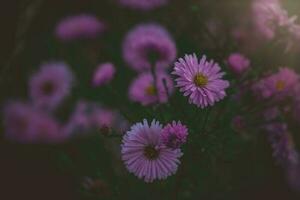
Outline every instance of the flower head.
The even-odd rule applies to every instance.
[[[184,125],[182,125],[180,121],[177,124],[174,120],[171,125],[171,123],[168,124],[163,128],[161,136],[162,138],[163,143],[168,147],[174,149],[178,148],[183,144],[186,142],[188,131],[187,127]]]
[[[56,25],[55,33],[56,37],[63,41],[69,41],[77,39],[86,38],[94,38],[100,34],[105,31],[106,27],[103,22],[99,21],[95,16],[89,15],[81,14],[83,15],[71,16],[66,18],[59,22],[57,26]]]
[[[229,66],[232,71],[237,74],[241,74],[246,71],[249,67],[250,63],[249,59],[246,58],[246,57],[239,53],[234,53],[229,56],[228,61]]]
[[[215,63],[211,60],[210,62],[206,61],[206,56],[203,56],[199,63],[198,59],[195,54],[191,55],[187,55],[183,58],[180,58],[178,62],[175,63],[174,71],[171,73],[178,76],[176,80],[177,84],[177,87],[180,87],[180,91],[184,93],[184,96],[189,96],[189,102],[195,104],[199,107],[203,108],[205,107],[214,105],[214,103],[222,99],[226,96],[225,89],[230,86],[228,81],[222,79],[224,72],[220,72],[221,69],[217,63]]]
[[[167,177],[176,173],[178,166],[179,162],[180,163],[179,159],[182,155],[181,150],[179,149],[171,149],[165,146],[162,142],[161,138],[162,126],[157,121],[153,120],[151,124],[148,124],[147,120],[144,120],[143,123],[137,123],[130,128],[132,129],[124,135],[121,147],[122,159],[125,163],[127,169],[141,179],[144,179],[145,182],[152,182],[156,180],[166,179]]]
[[[39,71],[32,76],[29,83],[30,89],[30,95],[33,102],[35,106],[40,107],[38,108],[52,109],[56,108],[62,101],[65,97],[69,95],[72,86],[73,80],[73,75],[68,66],[63,63],[53,62],[54,63],[49,63],[42,65]]]
[[[10,140],[22,143],[55,143],[64,141],[67,138],[61,133],[59,124],[53,119],[47,115],[43,113],[36,110],[30,106],[26,104],[18,102],[13,102],[8,104],[7,104],[4,110],[4,116],[5,136]]]
[[[106,63],[99,65],[96,70],[94,74],[93,81],[93,85],[96,86],[101,86],[108,83],[112,80],[114,76],[116,71],[114,65],[111,63]]]
[[[129,99],[132,101],[141,103],[143,105],[148,105],[156,103],[164,103],[168,101],[168,96],[172,93],[174,88],[173,83],[171,79],[168,75],[163,72],[156,72],[157,75],[156,84],[154,83],[154,79],[151,73],[149,72],[144,72],[146,73],[141,73],[138,77],[133,80],[129,88]]]
[[[278,70],[280,71],[276,73],[262,79],[260,81],[253,85],[252,89],[257,96],[263,98],[277,97],[277,99],[281,99],[289,95],[292,93],[294,88],[299,81],[299,77],[296,73],[296,72],[286,67]]]
[[[167,4],[169,0],[119,0],[119,3],[124,6],[135,9],[144,10],[151,10],[156,8],[159,7],[163,6]]]
[[[176,57],[176,48],[175,44],[173,40],[165,28],[159,25],[153,24],[143,24],[135,27],[128,33],[124,41],[123,46],[123,57],[130,67],[138,71],[150,70],[153,65],[158,69],[165,68],[169,67],[170,63],[173,62]]]

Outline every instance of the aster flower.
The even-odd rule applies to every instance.
[[[30,96],[35,106],[41,108],[50,109],[50,110],[55,108],[62,102],[65,97],[69,95],[72,86],[73,80],[73,75],[69,68],[66,64],[58,62],[51,62],[53,63],[48,63],[41,66],[40,70],[32,76],[29,82],[30,92]]]
[[[103,22],[99,21],[95,16],[83,14],[82,15],[72,16],[70,16],[60,21],[56,27],[55,32],[56,37],[63,41],[69,41],[77,39],[85,38],[89,39],[90,38],[94,38],[105,31],[106,27]]]
[[[278,123],[273,123],[265,126],[265,128],[268,133],[268,139],[272,147],[273,152],[273,156],[277,163],[285,167],[286,166],[294,163],[294,164],[298,162],[298,155],[295,149],[292,137],[291,136],[289,132],[288,134],[287,126],[286,124]]]
[[[121,5],[131,8],[139,10],[151,10],[165,5],[170,1],[168,0],[118,0]]]
[[[148,105],[156,103],[164,103],[168,101],[168,96],[172,93],[174,88],[173,83],[171,79],[168,75],[163,72],[159,71],[157,71],[156,85],[154,84],[154,80],[152,74],[149,72],[142,73],[138,75],[138,77],[133,80],[129,88],[129,99],[134,102],[138,102],[145,106]],[[166,86],[168,91],[166,91],[166,89],[164,85],[164,79],[166,82]]]
[[[19,102],[14,102],[6,105],[4,109],[4,119],[5,135],[7,139],[18,142],[23,143],[56,143],[64,141],[67,137],[61,133],[59,124],[55,120],[43,113],[36,110],[27,104]]]
[[[143,24],[135,27],[127,34],[124,40],[123,47],[123,56],[125,60],[132,69],[139,71],[150,70],[153,64],[158,69],[170,67],[168,66],[174,61],[176,57],[176,46],[173,40],[169,34],[166,29],[159,25],[155,24]]]
[[[297,18],[296,16],[289,17],[288,12],[284,9],[282,7],[279,0],[255,0],[252,5],[253,13],[254,24],[256,29],[260,35],[269,40],[273,39],[277,36],[282,37],[283,41],[287,42],[287,49],[294,44],[294,39],[299,39],[300,33],[300,25],[296,24],[295,22]]]
[[[123,137],[121,148],[122,158],[125,164],[127,169],[141,179],[144,179],[145,182],[152,182],[155,180],[159,180],[166,179],[167,177],[176,173],[178,166],[180,162],[179,159],[182,155],[181,150],[179,149],[171,149],[167,147],[163,144],[161,139],[162,127],[157,121],[153,120],[151,124],[148,124],[147,120],[144,120],[143,123],[137,123],[131,127],[131,130],[126,133]]]
[[[257,96],[261,98],[265,98],[276,97],[277,100],[281,100],[283,98],[292,94],[293,90],[293,89],[299,81],[299,77],[294,70],[290,69],[291,68],[283,67],[285,68],[280,68],[278,72],[262,79],[252,86],[253,91]]]
[[[199,63],[198,59],[195,54],[191,55],[185,55],[184,59],[180,58],[178,62],[175,63],[174,71],[171,73],[179,77],[176,79],[177,85],[175,86],[180,87],[180,91],[184,93],[184,96],[189,96],[189,102],[194,104],[202,108],[214,105],[214,103],[219,101],[226,96],[225,89],[229,87],[229,82],[225,80],[222,80],[222,78],[225,73],[220,71],[221,69],[217,63],[215,63],[212,59],[209,63],[206,59],[206,56],[203,56]]]
[[[93,81],[93,85],[96,86],[101,86],[105,84],[107,84],[112,80],[114,76],[116,71],[114,65],[111,63],[103,63],[105,64],[100,64],[97,68],[94,74]]]
[[[239,53],[234,53],[229,56],[228,61],[229,66],[232,71],[237,74],[241,74],[246,71],[249,67],[250,63],[249,59],[248,59],[243,55]]]
[[[162,131],[161,137],[164,144],[168,147],[174,149],[180,148],[180,146],[186,142],[188,131],[187,127],[184,125],[182,125],[180,121],[177,124],[174,120],[171,125],[171,123],[170,123],[165,126]]]

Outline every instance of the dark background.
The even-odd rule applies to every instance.
[[[120,42],[123,35],[131,25],[144,21],[157,21],[167,25],[178,39],[187,26],[193,26],[191,20],[185,25],[180,24],[179,16],[187,14],[187,18],[191,17],[185,9],[185,4],[192,4],[196,1],[178,1],[170,8],[163,9],[146,14],[125,10],[117,6],[112,1],[93,0],[45,1],[33,11],[33,17],[28,23],[24,14],[24,9],[34,1],[9,0],[1,2],[0,11],[1,15],[0,50],[0,64],[1,68],[0,85],[0,100],[1,106],[8,97],[21,98],[26,99],[26,83],[27,77],[30,72],[30,65],[37,65],[44,60],[64,55],[48,47],[51,42],[57,43],[52,35],[54,26],[61,18],[72,14],[93,13],[109,22],[110,28],[116,32],[116,39],[112,39],[108,36],[110,40],[116,43]],[[23,199],[52,199],[80,199],[79,188],[80,180],[71,173],[60,170],[55,163],[55,152],[68,146],[55,146],[21,145],[15,144],[5,141],[0,137],[0,199],[6,200]],[[284,172],[274,164],[270,154],[270,149],[260,145],[261,155],[249,150],[240,158],[240,162],[249,163],[256,162],[265,172],[271,169],[268,173],[261,176],[253,169],[241,170],[245,177],[240,177],[241,183],[239,190],[235,196],[239,199],[299,199],[296,193],[290,190],[285,181]],[[96,58],[100,60],[113,59],[111,55],[112,49],[106,53],[100,49],[94,49],[102,55]],[[224,16],[230,16],[230,7],[223,3],[218,4],[219,9],[224,11]],[[230,0],[233,5],[246,4],[241,7],[247,6],[250,1]],[[25,31],[19,31],[23,24]],[[209,0],[202,3],[209,4]],[[216,1],[211,1],[214,6]],[[20,45],[20,50],[15,50]],[[257,177],[251,177],[253,173]],[[50,38],[48,42],[44,40]]]

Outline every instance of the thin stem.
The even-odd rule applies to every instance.
[[[203,132],[205,132],[205,131],[207,124],[209,116],[210,113],[212,109],[210,108],[209,107],[206,111],[204,121],[200,130]]]

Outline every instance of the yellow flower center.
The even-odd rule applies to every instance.
[[[153,96],[156,95],[156,87],[155,89],[154,85],[151,85],[147,87],[145,91],[147,95]]]
[[[151,160],[153,160],[157,158],[158,158],[159,154],[159,150],[155,149],[155,147],[151,145],[149,145],[145,147],[144,150],[144,156]]]
[[[198,87],[202,87],[206,86],[208,82],[208,78],[204,75],[200,73],[198,74],[194,77],[194,84]]]
[[[276,89],[279,91],[283,91],[281,90],[285,89],[285,82],[281,80],[279,80],[276,84]]]

